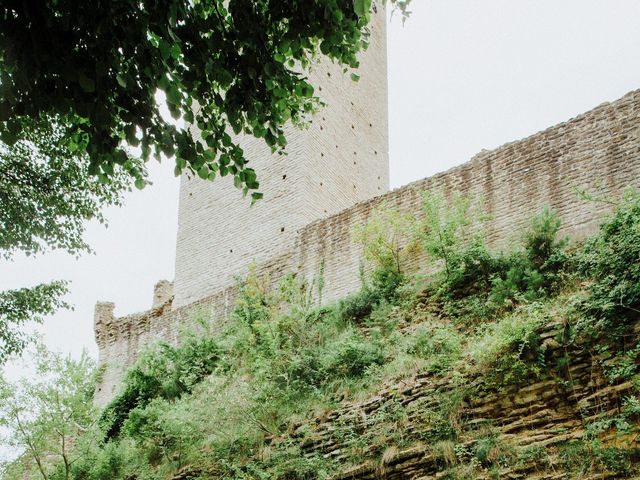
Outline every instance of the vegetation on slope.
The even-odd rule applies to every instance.
[[[307,285],[289,275],[273,289],[269,280],[252,274],[243,281],[231,321],[221,326],[203,314],[196,331],[186,335],[179,347],[161,344],[147,351],[127,375],[123,389],[81,437],[96,438],[94,442],[77,441],[86,448],[69,468],[56,454],[47,455],[39,472],[33,468],[30,478],[105,479],[221,478],[226,479],[328,479],[368,459],[383,465],[401,449],[426,444],[437,468],[450,478],[499,478],[503,469],[532,464],[578,477],[601,471],[624,477],[633,473],[640,451],[628,438],[637,438],[640,409],[640,343],[634,330],[640,308],[640,195],[629,191],[596,236],[579,246],[558,237],[561,221],[548,209],[533,218],[517,249],[506,252],[489,250],[482,235],[482,219],[468,199],[457,197],[449,200],[427,193],[420,220],[383,208],[358,232],[370,267],[359,292],[329,306],[318,306],[323,280]],[[500,392],[516,392],[535,381],[548,380],[575,388],[569,375],[564,375],[573,358],[591,355],[612,385],[629,385],[617,408],[594,415],[585,409],[581,435],[548,447],[541,443],[527,447],[511,444],[493,424],[474,425],[461,415],[462,407]],[[363,419],[331,414],[342,406],[366,400],[400,381],[427,374],[435,383],[428,400],[415,409],[399,398],[385,403]],[[327,455],[320,433],[322,418],[331,417],[330,443],[344,445],[337,455]],[[21,478],[29,460],[8,466],[5,478]],[[546,331],[559,324],[560,334],[551,340],[563,357],[551,356]],[[36,418],[51,413],[41,409],[31,414]],[[417,265],[419,258],[429,258],[428,265]],[[7,386],[7,404],[14,402]]]

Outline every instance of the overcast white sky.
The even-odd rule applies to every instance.
[[[398,18],[391,23],[388,34],[390,130],[390,163],[392,188],[463,163],[483,148],[489,149],[536,132],[640,87],[640,4],[639,0],[412,0],[413,14],[403,29]],[[178,180],[173,177],[171,164],[151,165],[154,186],[128,196],[125,208],[109,210],[110,228],[89,225],[86,237],[97,253],[77,260],[58,251],[35,259],[19,258],[10,263],[0,263],[0,289],[21,287],[57,278],[72,280],[70,300],[76,311],[58,313],[39,328],[51,348],[77,354],[85,347],[96,357],[98,351],[93,339],[93,307],[97,299],[115,301],[118,316],[150,308],[153,284],[160,278],[173,279],[177,220]]]

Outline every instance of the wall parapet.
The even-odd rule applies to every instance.
[[[257,265],[257,274],[267,274],[275,281],[289,271],[308,280],[316,278],[322,263],[324,274],[323,301],[330,302],[358,290],[360,283],[361,248],[353,239],[355,227],[366,223],[373,211],[382,205],[420,215],[423,190],[438,190],[447,198],[456,192],[482,199],[484,208],[490,219],[485,225],[490,246],[506,245],[537,209],[547,205],[558,212],[563,221],[561,233],[576,238],[582,238],[596,230],[601,218],[611,207],[605,203],[586,203],[578,199],[576,189],[597,190],[601,195],[617,197],[627,185],[640,188],[640,90],[636,90],[613,102],[603,104],[570,120],[517,141],[505,144],[493,150],[483,150],[467,163],[360,203],[337,214],[311,223],[301,228],[290,251]],[[176,341],[178,327],[188,322],[194,311],[204,308],[216,318],[224,319],[228,317],[235,295],[235,284],[230,284],[215,294],[171,311],[168,302],[150,311],[115,319],[111,304],[96,305],[96,339],[100,348],[100,363],[105,366],[105,374],[97,396],[97,403],[104,403],[113,395],[125,368],[133,363],[144,346],[156,339]],[[418,257],[417,262],[427,261]]]

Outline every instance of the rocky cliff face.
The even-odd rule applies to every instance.
[[[332,465],[331,469],[340,472],[332,477],[336,480],[463,479],[591,479],[640,478],[640,443],[637,412],[627,435],[619,422],[625,399],[637,398],[638,387],[631,381],[613,381],[604,370],[618,352],[607,351],[595,356],[594,350],[566,341],[567,326],[562,319],[553,319],[538,330],[536,340],[547,369],[542,376],[512,384],[501,383],[498,373],[490,371],[457,377],[419,373],[404,380],[383,386],[376,394],[362,401],[345,403],[339,408],[292,426],[287,435],[271,438],[271,447],[275,449],[284,444],[296,444],[306,458],[322,458]],[[189,465],[174,476],[173,480],[201,479],[204,471]],[[630,345],[640,340],[640,320],[627,339]],[[264,459],[270,455],[268,446],[262,453]]]
[[[504,387],[489,386],[482,376],[460,382],[453,378],[438,378],[432,375],[420,374],[399,384],[388,386],[367,401],[347,405],[311,423],[298,426],[291,436],[302,440],[304,454],[328,456],[347,465],[352,463],[356,452],[369,460],[347,467],[335,479],[429,479],[452,478],[567,479],[640,478],[638,473],[626,472],[615,460],[616,449],[639,452],[640,440],[637,433],[627,436],[613,433],[613,428],[605,428],[596,437],[614,458],[608,459],[587,444],[589,425],[620,412],[623,398],[634,392],[632,382],[610,383],[601,366],[607,356],[595,357],[586,350],[565,347],[562,343],[564,325],[556,320],[539,333],[552,380],[542,380]],[[438,439],[448,435],[447,429],[457,430],[457,444]],[[640,322],[635,326],[635,335],[640,337]],[[398,441],[405,446],[397,447],[394,443]]]

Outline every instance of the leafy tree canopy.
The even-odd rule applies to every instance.
[[[85,2],[76,0],[9,0],[0,4],[0,258],[9,259],[18,251],[34,254],[56,247],[74,254],[90,249],[82,239],[84,221],[94,218],[103,221],[101,207],[120,203],[121,193],[134,184],[140,189],[146,184],[144,163],[152,156],[175,157],[175,175],[187,169],[205,179],[231,175],[235,185],[255,200],[261,197],[256,174],[230,131],[261,137],[275,151],[282,151],[287,143],[282,126],[287,122],[302,123],[320,104],[306,75],[316,57],[325,56],[351,70],[358,67],[357,54],[368,46],[368,24],[375,8],[372,0],[194,0]],[[8,355],[23,350],[26,338],[17,326],[51,313],[64,304],[60,296],[67,290],[64,281],[0,293],[0,365]],[[157,99],[157,92],[164,92],[171,115],[201,129],[203,142],[194,141],[189,131],[162,117]],[[408,0],[389,0],[406,18]],[[140,148],[141,160],[131,156],[131,147]]]
[[[0,138],[10,146],[25,136],[25,124],[59,117],[66,149],[86,152],[90,159],[89,171],[109,180],[118,164],[131,174],[139,188],[145,184],[142,168],[127,156],[126,144],[140,147],[144,161],[153,156],[175,156],[177,175],[187,168],[206,179],[233,174],[235,185],[259,199],[257,175],[227,127],[263,139],[275,153],[286,146],[283,124],[301,122],[320,104],[305,74],[315,57],[321,54],[351,70],[358,67],[357,54],[368,46],[369,33],[367,25],[376,6],[369,0],[198,0],[88,2],[73,0],[4,1],[0,9]],[[155,97],[158,90],[164,91],[171,114],[199,127],[204,143],[196,142],[189,132],[162,118]],[[390,0],[405,12],[407,1]]]
[[[0,142],[0,259],[11,260],[18,251],[30,255],[41,253],[52,248],[62,249],[74,254],[90,250],[83,239],[84,225],[87,220],[94,219],[105,222],[101,209],[107,205],[119,205],[122,199],[122,192],[131,187],[134,179],[121,168],[115,168],[109,182],[102,177],[89,175],[90,162],[86,153],[69,150],[62,141],[64,129],[54,120],[47,122],[30,122],[25,118],[21,139],[10,146]],[[55,281],[50,283],[0,292],[0,366],[13,354],[19,354],[28,343],[29,337],[24,331],[24,324],[30,321],[40,322],[46,316],[67,305],[62,298],[67,291],[67,282]]]
[[[1,478],[39,478],[43,480],[70,478],[70,470],[93,449],[99,439],[95,420],[97,416],[93,401],[96,371],[95,364],[84,351],[79,361],[69,357],[50,352],[40,345],[31,359],[35,372],[33,378],[10,382],[0,376],[0,435],[4,445],[12,447],[20,457],[18,461],[0,468]]]

